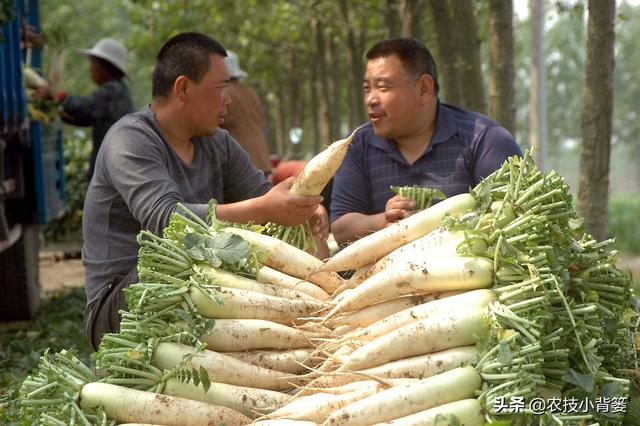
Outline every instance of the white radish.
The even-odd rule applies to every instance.
[[[326,292],[331,293],[341,285],[343,280],[340,276],[333,272],[319,272],[323,265],[322,261],[314,256],[304,251],[270,236],[243,229],[232,227],[228,227],[224,231],[236,234],[240,236],[256,247],[257,250],[264,253],[263,263],[272,268],[297,278],[309,281],[319,286]]]
[[[277,351],[255,350],[243,352],[227,352],[222,353],[247,363],[272,370],[293,374],[301,374],[308,370],[307,367],[315,367],[325,358],[315,358],[313,355],[316,349],[312,348],[306,348],[302,349],[297,349],[281,351]]]
[[[156,423],[168,426],[190,426],[217,425],[221,424],[243,426],[250,422],[249,418],[232,409],[183,398],[142,391],[105,383],[95,382],[84,385],[80,393],[80,406],[84,409],[93,411],[101,407],[107,416],[120,422]]]
[[[470,398],[444,404],[438,406],[387,422],[377,424],[381,425],[408,426],[441,426],[445,424],[455,424],[463,426],[480,425],[485,423],[484,412],[480,403],[477,399]]]
[[[476,391],[480,389],[481,383],[480,376],[473,367],[468,366],[459,368],[409,384],[390,388],[350,404],[334,412],[322,425],[339,425],[364,426],[395,419],[447,403],[473,397]]]
[[[212,279],[212,284],[217,286],[234,288],[252,291],[272,296],[286,298],[294,300],[316,300],[315,298],[305,293],[296,290],[270,284],[264,283],[245,277],[240,276],[221,269],[210,267],[198,267],[196,268],[205,274],[208,278]]]
[[[332,318],[326,323],[330,327],[348,326],[355,327],[366,327],[393,314],[401,311],[436,299],[439,295],[423,295],[409,296],[388,300],[374,304],[353,312]]]
[[[427,354],[455,347],[475,344],[480,339],[487,335],[489,331],[489,322],[485,317],[485,309],[476,307],[470,308],[461,307],[459,310],[432,316],[412,323],[402,327],[360,347],[350,354],[337,371],[355,371],[381,365],[388,362],[409,357]]]
[[[331,144],[306,163],[301,173],[296,177],[291,188],[292,192],[299,195],[319,195],[338,169],[343,160],[348,148],[356,133],[362,126],[355,129],[347,138],[336,141]]]
[[[439,226],[443,218],[447,215],[454,215],[470,211],[476,204],[474,197],[467,193],[451,197],[413,215],[394,223],[387,227],[356,241],[336,254],[325,263],[321,270],[326,271],[339,271],[357,269],[370,263],[375,262],[392,251],[432,231]]]
[[[385,379],[414,378],[427,378],[458,367],[474,364],[478,361],[479,354],[475,346],[461,346],[432,353],[393,361],[378,366],[349,373],[334,374],[330,373],[323,375],[306,385],[307,388],[326,388],[344,385],[362,380],[363,376]]]
[[[197,386],[191,382],[186,383],[176,379],[168,379],[163,389],[163,394],[170,395],[230,408],[243,414],[248,417],[253,418],[284,405],[291,399],[291,395],[269,390],[234,385],[221,383],[211,383],[206,391],[202,383]]]
[[[201,315],[215,319],[260,319],[272,321],[287,325],[292,324],[297,318],[308,317],[322,309],[325,305],[320,302],[301,300],[292,300],[263,294],[246,290],[213,286],[191,287],[190,294],[196,308]]]
[[[252,365],[229,356],[211,350],[204,350],[199,352],[186,364],[186,368],[199,370],[201,367],[206,370],[211,381],[249,387],[274,390],[282,390],[291,388],[301,380],[289,374]],[[171,342],[161,342],[157,347],[150,362],[158,368],[170,370],[180,364],[185,357],[193,353],[194,348],[189,346]]]
[[[329,298],[329,294],[316,284],[296,278],[274,269],[267,266],[262,266],[259,270],[257,280],[261,282],[295,290],[308,294],[318,300],[324,300]]]
[[[356,332],[352,333],[349,337],[370,341],[375,339],[399,328],[419,320],[458,309],[474,307],[486,307],[498,299],[493,291],[486,289],[480,289],[448,296],[449,293],[442,293],[439,299],[427,302],[420,305],[403,310],[380,320]]]
[[[201,336],[201,340],[206,343],[208,349],[216,351],[243,351],[257,349],[286,349],[305,348],[311,346],[309,337],[321,337],[314,333],[309,333],[271,321],[252,319],[216,319],[214,327],[208,334]]]
[[[493,263],[485,258],[456,256],[455,257],[433,258],[425,259],[419,263],[412,263],[407,266],[391,268],[374,275],[367,279],[338,302],[336,306],[326,315],[325,319],[331,318],[337,313],[360,309],[377,302],[410,294],[422,294],[452,291],[465,291],[489,287],[493,282]]]

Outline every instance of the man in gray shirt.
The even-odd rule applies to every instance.
[[[313,231],[325,239],[328,232],[328,221],[319,196],[298,196],[289,191],[293,178],[274,186],[252,165],[248,156],[226,131],[217,127],[222,124],[231,100],[225,91],[230,79],[224,60],[227,54],[223,46],[208,36],[197,33],[182,33],[168,40],[158,54],[153,75],[151,104],[138,112],[125,116],[108,131],[97,158],[96,169],[85,200],[83,223],[84,246],[83,253],[86,275],[87,306],[85,312],[85,324],[88,337],[96,349],[104,333],[118,331],[120,318],[117,311],[126,308],[122,289],[137,281],[136,265],[138,249],[136,237],[142,228],[160,235],[179,202],[203,218],[210,200],[217,199],[216,215],[221,219],[236,222],[273,222],[288,225],[298,225],[314,215],[319,219]]]

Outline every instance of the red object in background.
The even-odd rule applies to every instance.
[[[282,156],[275,154],[271,154],[270,157],[270,161],[273,169],[275,169],[281,161],[282,160]]]
[[[303,169],[307,161],[295,160],[289,161],[279,161],[277,165],[270,176],[271,181],[275,185],[291,176],[297,176]]]

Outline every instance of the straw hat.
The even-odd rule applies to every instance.
[[[230,76],[237,79],[244,78],[249,74],[240,68],[239,63],[238,57],[236,53],[231,51],[227,51],[228,55],[225,60]]]
[[[128,54],[126,49],[122,43],[111,38],[103,38],[96,43],[91,49],[78,49],[78,53],[96,57],[103,59],[109,62],[126,74],[127,70]]]

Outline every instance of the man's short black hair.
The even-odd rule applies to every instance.
[[[404,66],[406,71],[417,78],[424,74],[430,75],[434,81],[436,95],[439,90],[437,74],[437,68],[433,57],[427,47],[417,40],[410,38],[390,38],[377,43],[368,50],[366,54],[367,61],[369,60],[396,55]]]
[[[168,40],[162,47],[157,56],[152,79],[152,97],[168,96],[175,81],[179,76],[183,75],[198,83],[210,68],[210,55],[217,54],[226,57],[227,53],[224,47],[216,40],[204,34],[195,32],[185,32],[177,35]]]

